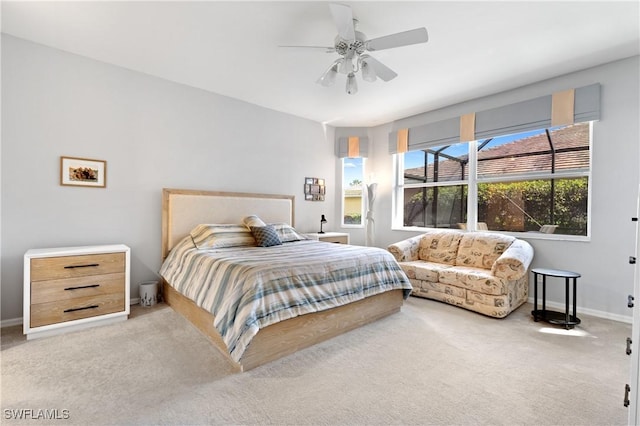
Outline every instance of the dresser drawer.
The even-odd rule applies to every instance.
[[[104,253],[102,254],[96,254],[72,256],[66,256],[39,258],[35,258],[31,260],[30,274],[32,282],[36,281],[62,279],[94,275],[110,274],[125,271],[125,253]]]
[[[63,300],[36,304],[31,305],[31,327],[38,327],[46,325],[103,315],[111,313],[121,312],[125,310],[125,296],[124,292],[93,296],[79,297],[67,300]]]
[[[53,280],[39,281],[32,282],[31,287],[31,303],[36,304],[64,300],[68,300],[81,297],[94,296],[116,293],[124,293],[125,289],[125,272],[110,274]]]

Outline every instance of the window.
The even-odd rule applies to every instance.
[[[358,158],[342,158],[343,173],[342,194],[342,209],[343,207],[342,222],[342,226],[363,226],[363,208],[364,204],[363,199],[364,171],[365,158],[358,157]]]
[[[434,147],[397,155],[399,168],[403,175],[398,177],[397,195],[404,225],[434,228],[465,228],[469,221],[473,229],[515,232],[539,232],[583,236],[588,235],[590,166],[591,123],[582,123],[453,145]]]
[[[468,161],[468,142],[454,145],[434,147],[426,150],[408,152],[404,154],[403,173],[403,197],[404,201],[403,226],[412,226],[436,228],[442,227],[447,228],[455,227],[457,223],[466,223],[467,211]]]

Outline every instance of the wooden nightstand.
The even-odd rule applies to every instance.
[[[326,242],[329,242],[343,244],[349,244],[350,236],[348,233],[336,232],[326,232],[321,234],[319,233],[313,233],[305,234],[308,238]]]
[[[30,339],[52,335],[97,325],[126,320],[130,312],[130,248],[124,245],[103,245],[96,246],[38,249],[28,250],[24,256],[24,299],[23,332]]]

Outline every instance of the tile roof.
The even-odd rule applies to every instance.
[[[545,131],[539,134],[519,139],[493,147],[482,149],[478,152],[478,177],[484,177],[508,174],[515,174],[540,171],[551,171],[552,163],[551,149]],[[549,131],[555,152],[555,170],[588,169],[589,165],[589,123],[581,123]],[[468,173],[467,155],[457,157],[460,161],[446,159],[438,162],[438,181],[449,181],[462,179],[463,166],[466,179]],[[417,181],[423,182],[425,173],[424,166],[405,170],[405,178],[406,182]],[[433,183],[433,162],[427,166],[428,181]]]

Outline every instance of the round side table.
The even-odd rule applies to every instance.
[[[577,280],[581,275],[578,273],[570,271],[541,268],[533,268],[532,270],[534,277],[534,310],[531,312],[536,322],[540,320],[556,325],[561,325],[568,329],[572,328],[576,325],[580,324],[581,320],[577,317],[576,308],[576,292]],[[546,310],[546,278],[549,277],[565,278],[565,313],[553,311]],[[538,275],[542,275],[542,309],[538,309],[538,300],[537,296],[538,290]],[[573,280],[573,304],[572,315],[570,315],[570,280]]]

